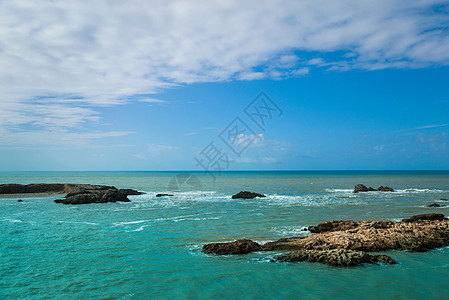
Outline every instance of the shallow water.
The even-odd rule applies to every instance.
[[[237,256],[219,256],[202,254],[200,250],[204,243],[249,238],[260,242],[307,233],[302,228],[325,220],[338,219],[372,220],[385,219],[396,220],[419,213],[440,212],[449,215],[449,208],[428,208],[424,206],[434,202],[444,204],[449,196],[449,172],[227,172],[218,177],[215,182],[202,173],[192,173],[201,184],[180,186],[173,197],[155,198],[156,193],[170,191],[169,182],[177,172],[15,172],[0,174],[0,183],[70,182],[113,185],[123,188],[133,188],[149,193],[141,196],[130,196],[131,202],[71,206],[53,203],[59,196],[27,198],[20,204],[16,198],[0,198],[0,230],[1,244],[0,297],[7,299],[71,299],[83,297],[132,299],[159,298],[297,298],[304,297],[320,299],[325,298],[446,298],[449,285],[449,247],[422,253],[392,251],[388,254],[398,261],[399,265],[363,266],[352,268],[339,268],[313,263],[277,263],[270,260],[277,253],[263,252]],[[372,186],[388,185],[396,189],[394,193],[373,192],[353,194],[352,189],[357,182]],[[248,200],[231,199],[231,195],[241,190],[250,190],[267,194],[267,198]]]

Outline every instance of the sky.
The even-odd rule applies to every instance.
[[[0,171],[43,170],[335,170],[414,170],[449,169],[449,2],[434,0],[399,0],[235,1],[15,1],[1,0],[0,5]]]

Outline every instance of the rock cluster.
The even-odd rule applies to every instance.
[[[375,191],[390,192],[394,192],[394,189],[390,187],[386,186],[381,186],[376,189],[372,188],[373,187],[368,187],[362,184],[356,184],[353,191],[354,193],[363,192]]]
[[[67,204],[80,204],[99,203],[116,202],[120,201],[125,202],[129,202],[128,195],[138,195],[143,193],[130,189],[118,189],[112,186],[81,184],[31,184],[27,185],[15,184],[2,184],[0,187],[0,194],[10,194],[33,193],[53,193],[66,194],[65,199],[58,199],[53,202]]]
[[[397,262],[387,255],[372,255],[362,251],[358,251],[342,249],[318,250],[306,250],[302,249],[286,254],[275,257],[275,260],[286,262],[295,262],[299,261],[318,262],[328,264],[334,266],[355,266],[363,263],[378,264],[376,263],[397,264]]]
[[[207,253],[211,253],[224,255],[235,254],[244,254],[248,253],[262,250],[262,246],[257,243],[247,239],[243,239],[232,242],[222,243],[214,243],[208,244],[203,246],[203,252]]]
[[[358,222],[345,220],[325,222],[309,228],[318,233],[304,237],[294,237],[281,239],[261,245],[249,240],[244,240],[228,243],[217,243],[205,245],[202,250],[207,253],[228,254],[240,254],[255,251],[294,250],[296,251],[276,258],[282,261],[314,261],[341,266],[350,266],[362,263],[394,263],[394,260],[387,256],[379,256],[367,254],[366,252],[379,252],[391,250],[423,251],[449,245],[449,220],[441,214],[425,214],[410,217],[399,222],[387,221],[366,221]]]
[[[252,199],[256,197],[266,197],[265,195],[253,192],[247,191],[240,191],[240,192],[232,196],[232,199],[239,199],[237,198],[246,199]]]

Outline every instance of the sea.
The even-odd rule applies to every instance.
[[[449,199],[449,171],[230,171],[217,174],[198,172],[0,172],[0,183],[77,183],[110,185],[144,191],[143,195],[129,196],[130,202],[78,205],[66,205],[53,203],[62,196],[49,194],[9,196],[0,198],[0,299],[365,299],[449,299],[449,248],[445,247],[422,253],[390,250],[387,254],[397,261],[398,265],[364,265],[353,267],[334,267],[318,263],[301,262],[295,263],[274,262],[273,257],[285,252],[258,252],[244,255],[222,256],[201,253],[203,244],[247,238],[261,243],[287,237],[311,234],[304,228],[324,221],[341,219],[360,220],[399,220],[413,215],[434,212],[449,215],[449,201],[440,199]],[[352,193],[354,185],[360,183],[377,188],[382,185],[393,187],[396,192],[382,192]],[[231,199],[232,195],[243,190],[266,194],[267,198],[245,199]],[[448,204],[446,207],[428,208],[431,203]],[[156,193],[170,193],[174,196],[156,197]]]

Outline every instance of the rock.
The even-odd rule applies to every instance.
[[[359,184],[355,185],[353,192],[356,193],[361,192],[365,192],[374,191],[376,190],[371,187],[369,187],[369,188],[362,184]]]
[[[23,202],[23,200],[21,199],[16,200],[19,202]]]
[[[342,249],[318,250],[308,250],[302,249],[297,251],[275,257],[276,260],[286,262],[306,261],[311,262],[318,262],[335,266],[342,266],[346,267],[359,265],[365,263],[375,264],[380,262],[383,263],[396,264],[397,262],[390,257],[385,255],[372,255],[362,251],[358,251]]]
[[[390,187],[386,186],[381,186],[376,190],[384,192],[394,192],[394,189]]]
[[[145,194],[145,193],[130,189],[120,189],[121,193],[128,195],[140,195]]]
[[[357,227],[358,223],[353,221],[347,220],[337,220],[335,221],[330,221],[318,224],[319,225],[314,226],[310,226],[309,225],[308,230],[313,233],[318,233],[334,231],[338,231],[352,229]]]
[[[95,203],[122,202],[131,202],[127,197],[127,192],[113,188],[104,190],[103,189],[95,191],[96,190],[89,190],[83,193],[83,192],[72,194],[74,193],[70,194],[62,201],[63,202],[59,201],[55,203],[72,204],[86,204]]]
[[[247,191],[240,191],[240,192],[232,196],[232,199],[236,199],[240,198],[245,199],[252,199],[256,197],[266,197],[265,195],[253,192]]]
[[[366,187],[365,185],[361,184],[356,184],[353,191],[354,193],[363,192],[376,191],[374,188],[370,187]],[[386,186],[381,186],[377,188],[377,191],[388,192],[394,192],[394,189],[390,187]]]
[[[437,213],[429,213],[431,214],[426,214],[416,215],[411,217],[407,219],[403,219],[402,222],[413,222],[425,220],[435,220],[442,221],[448,219],[446,218],[445,218],[443,214]]]
[[[202,249],[203,253],[211,253],[223,255],[236,254],[244,254],[256,251],[262,250],[262,246],[257,243],[247,239],[242,239],[233,242],[221,243],[213,243],[204,245]]]
[[[155,195],[157,196],[155,197],[160,197],[171,196],[175,196],[172,194],[160,193]]]
[[[105,203],[110,202],[116,202],[120,201],[125,202],[131,202],[127,197],[129,195],[138,195],[143,193],[130,189],[118,189],[112,186],[81,184],[31,184],[27,185],[13,184],[2,184],[0,187],[0,194],[34,193],[55,193],[66,194],[65,199],[58,199],[54,201],[55,203],[71,204]]]
[[[429,207],[444,207],[447,205],[442,205],[437,203],[433,203],[429,205],[426,206]]]
[[[443,201],[448,201],[449,199],[443,198],[439,199]]]

